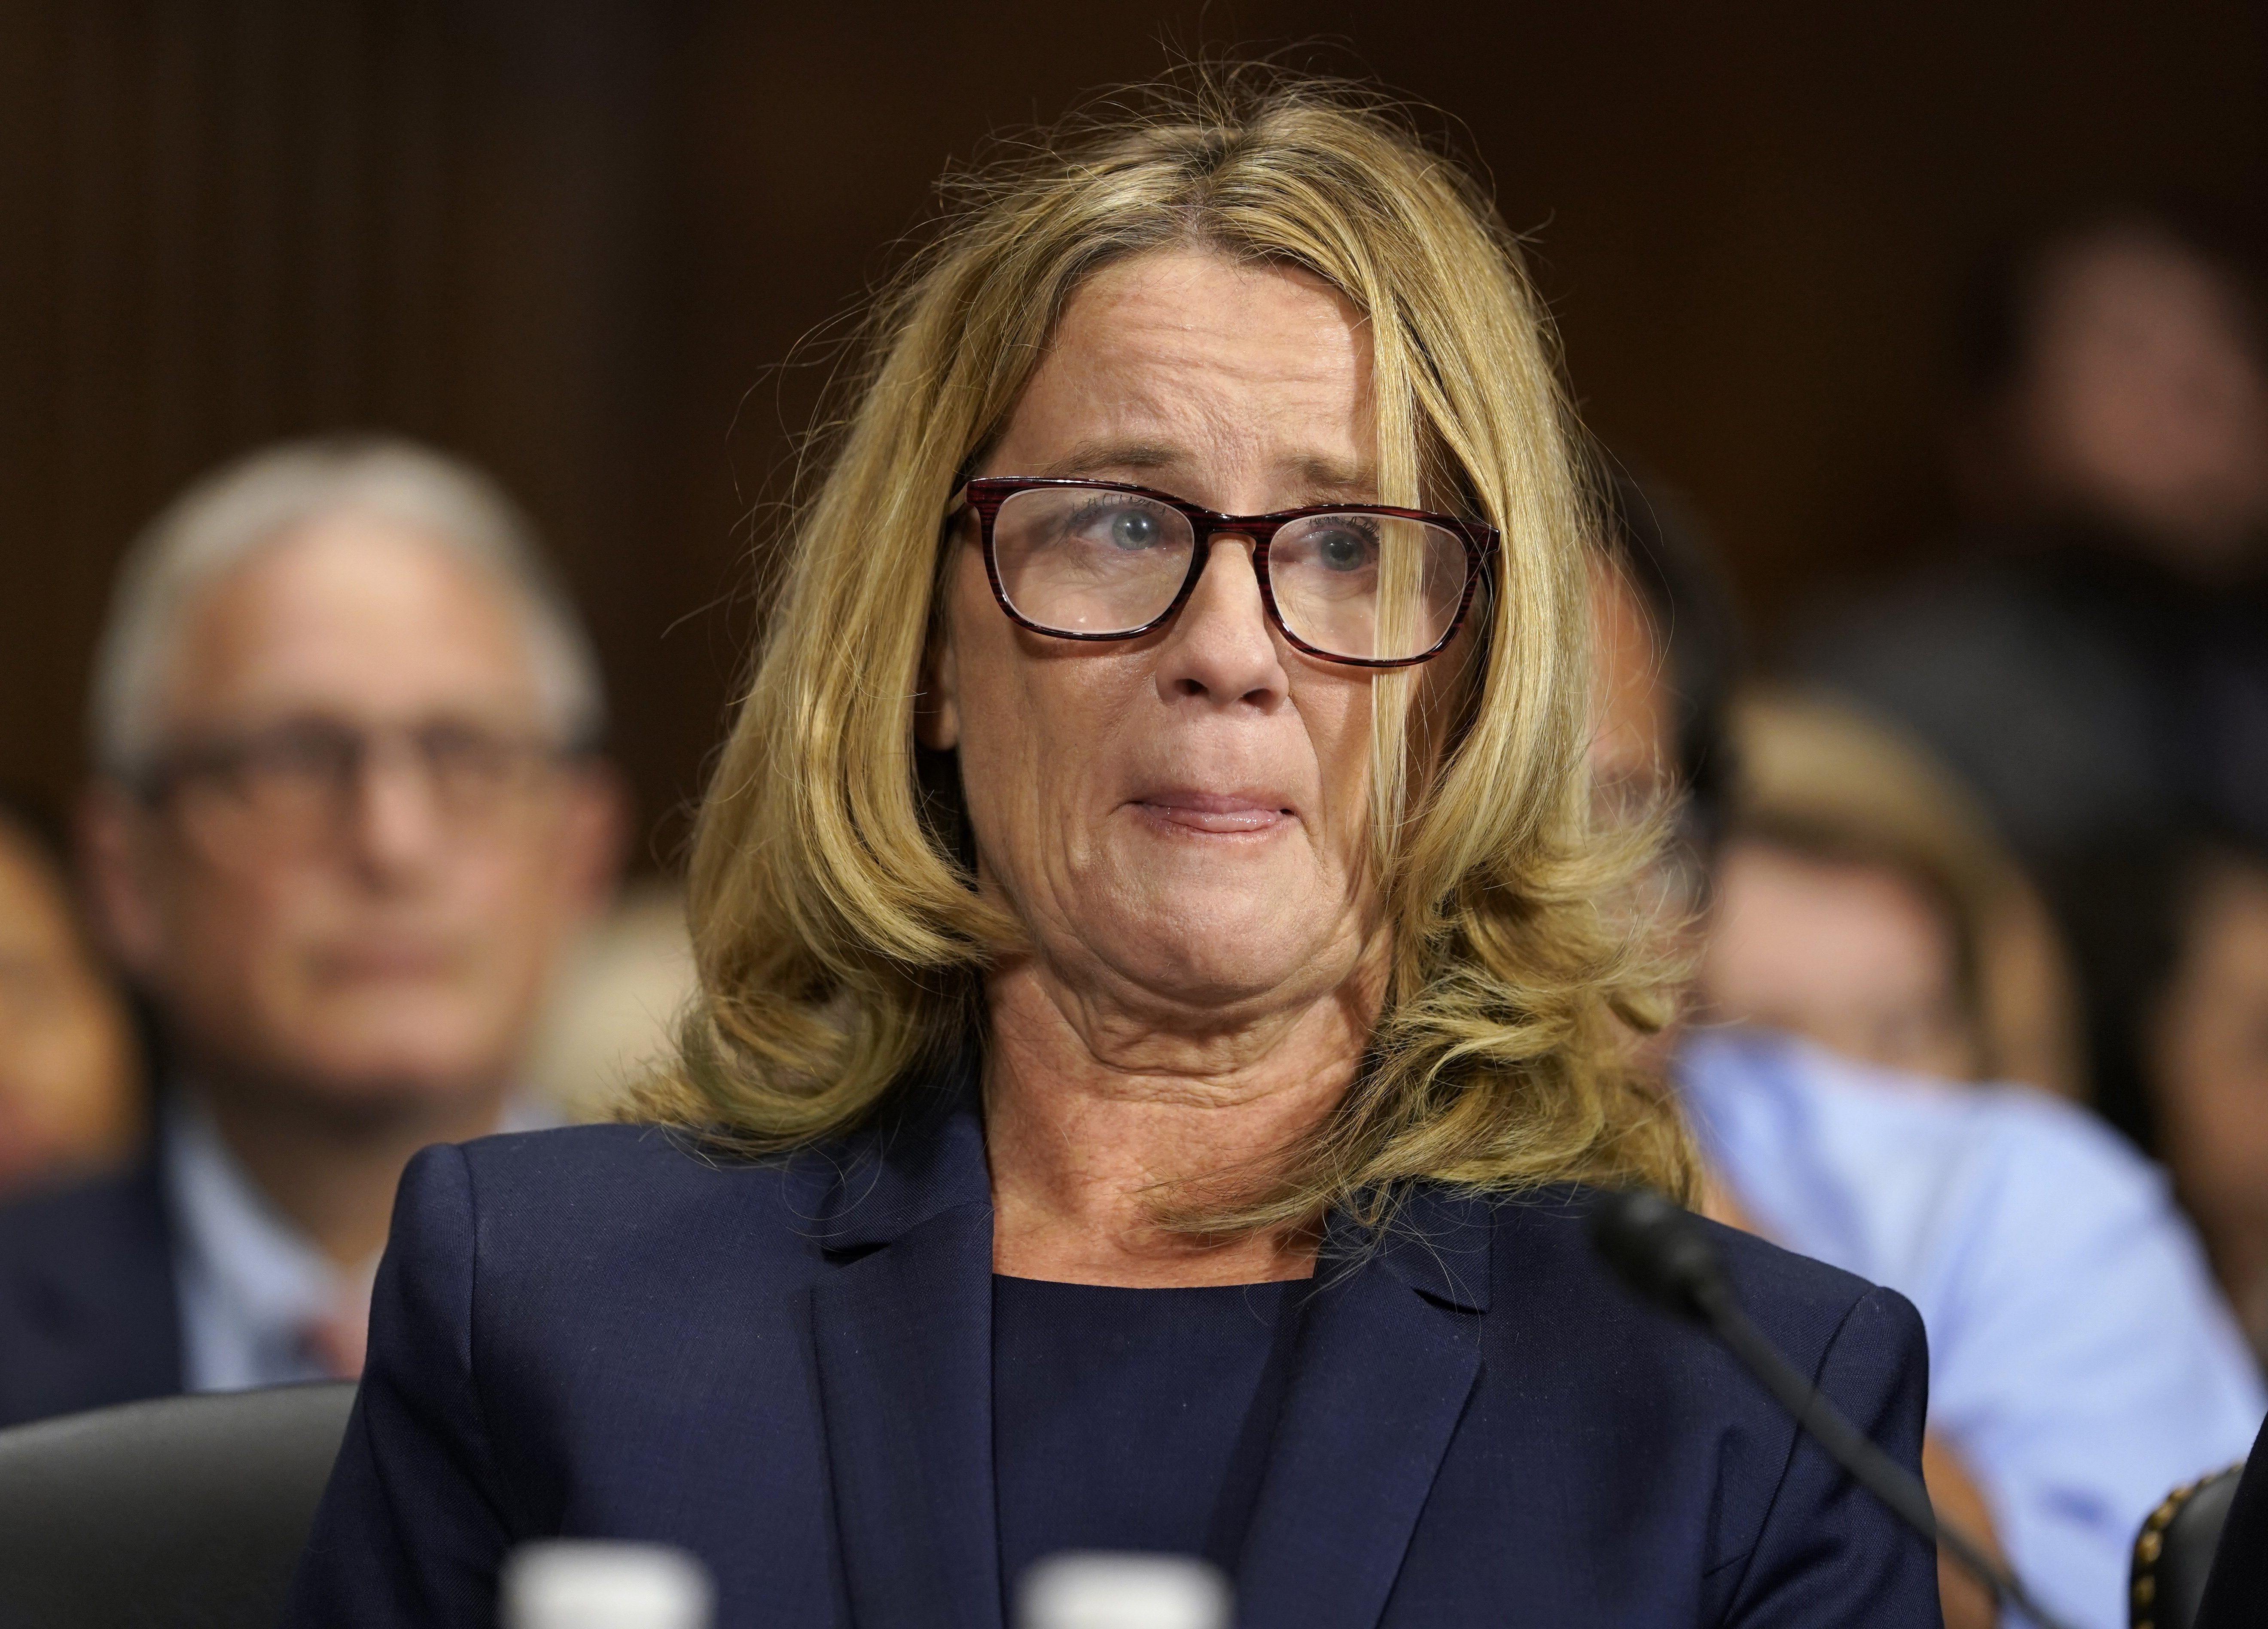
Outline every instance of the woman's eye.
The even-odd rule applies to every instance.
[[[1361,533],[1350,529],[1334,529],[1320,535],[1314,542],[1315,558],[1327,569],[1336,571],[1351,571],[1364,569],[1371,564],[1373,551],[1371,540]]]
[[[1130,552],[1154,548],[1160,539],[1162,529],[1157,517],[1141,510],[1121,509],[1108,517],[1106,534],[1115,547]]]

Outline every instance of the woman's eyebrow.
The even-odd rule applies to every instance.
[[[1160,441],[1095,441],[1076,444],[1033,475],[1058,478],[1150,477],[1137,484],[1151,484],[1159,474],[1189,467],[1193,461],[1186,450]],[[1366,501],[1377,491],[1377,472],[1368,465],[1349,463],[1321,454],[1307,454],[1280,461],[1288,486],[1315,500]]]
[[[1374,496],[1379,487],[1375,468],[1366,465],[1349,464],[1322,456],[1307,456],[1290,461],[1287,471],[1300,489],[1329,501],[1367,501]]]
[[[1151,441],[1095,441],[1077,443],[1036,474],[1056,478],[1098,478],[1115,474],[1150,475],[1185,466],[1190,461],[1186,451],[1165,443]]]

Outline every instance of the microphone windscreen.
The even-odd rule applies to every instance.
[[[1723,1267],[1713,1246],[1692,1214],[1660,1195],[1646,1189],[1609,1192],[1600,1197],[1589,1227],[1594,1247],[1626,1286],[1645,1299],[1683,1316],[1705,1320],[1705,1298],[1723,1285]]]

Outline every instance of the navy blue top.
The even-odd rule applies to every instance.
[[[871,1127],[790,1158],[736,1162],[651,1127],[582,1126],[425,1150],[406,1171],[374,1300],[368,1367],[285,1619],[291,1629],[493,1629],[499,1567],[514,1545],[541,1536],[630,1537],[685,1546],[716,1576],[718,1629],[999,1629],[1007,1619],[995,1463],[993,1213],[976,1072],[967,1065],[906,1083]],[[1232,1574],[1242,1629],[1478,1629],[1517,1620],[1572,1629],[1721,1625],[1725,1629],[1933,1629],[1940,1623],[1932,1549],[1854,1486],[1713,1340],[1631,1298],[1595,1258],[1586,1232],[1592,1196],[1570,1186],[1497,1198],[1418,1184],[1382,1236],[1329,1218],[1318,1278],[1301,1302],[1272,1441]],[[1901,1463],[1918,1466],[1927,1360],[1920,1322],[1902,1297],[1754,1238],[1711,1227],[1744,1307],[1764,1334]]]
[[[996,1276],[993,1287],[994,1457],[1004,1598],[1013,1601],[1020,1574],[1035,1559],[1066,1550],[1152,1551],[1200,1556],[1233,1573],[1258,1491],[1283,1397],[1297,1297],[1307,1281],[1159,1289],[1083,1286]]]

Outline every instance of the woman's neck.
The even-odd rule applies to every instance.
[[[1255,1185],[1332,1110],[1353,1080],[1377,1006],[1375,999],[1345,989],[1227,1031],[1185,1028],[1095,1010],[1029,962],[998,972],[989,984],[990,1029],[985,1084],[988,1150],[996,1208],[994,1270],[1005,1275],[1077,1283],[1154,1287],[1256,1282],[1310,1276],[1319,1240],[1310,1229],[1211,1242],[1173,1233],[1154,1220],[1161,1199],[1232,1197]]]

